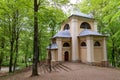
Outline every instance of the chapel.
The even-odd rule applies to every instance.
[[[47,48],[48,52],[49,50],[51,51],[52,61],[53,62],[65,62],[69,61],[74,62],[79,62],[94,65],[99,65],[106,66],[107,60],[106,43],[106,37],[107,36],[103,35],[97,31],[97,23],[95,19],[94,19],[92,15],[82,14],[84,13],[79,12],[78,13],[72,14],[61,24],[61,30],[52,37],[52,44],[49,46]]]

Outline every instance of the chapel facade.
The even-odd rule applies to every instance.
[[[61,30],[52,37],[52,42],[51,46],[48,46],[47,49],[50,50],[51,50],[52,62],[57,62],[55,61],[63,62],[67,61],[78,62],[87,63],[85,64],[99,65],[106,66],[107,60],[106,43],[106,36],[103,35],[98,32],[97,31],[97,25],[96,21],[91,15],[87,15],[82,13],[76,13],[78,14],[73,14],[69,17],[68,17],[66,21],[64,21],[61,25]]]

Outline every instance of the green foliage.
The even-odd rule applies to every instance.
[[[108,59],[111,64],[116,67],[120,67],[120,41],[119,43],[120,37],[119,38],[120,32],[120,14],[119,16],[120,12],[120,1],[118,0],[84,0],[79,4],[78,5],[78,6],[82,12],[88,13],[92,13],[97,21],[98,21],[98,28],[101,33],[108,35],[107,43],[108,51],[107,49],[108,53]]]
[[[3,60],[2,66],[7,67],[9,66],[9,62],[7,61],[4,62]]]

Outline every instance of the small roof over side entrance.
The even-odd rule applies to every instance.
[[[53,43],[46,48],[48,49],[58,49],[58,47],[56,43]]]

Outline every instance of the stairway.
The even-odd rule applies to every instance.
[[[65,65],[60,63],[57,63],[51,66],[51,72],[68,72],[72,70],[72,69]],[[41,63],[39,66],[39,71],[41,74],[50,73],[49,65],[45,63]]]

